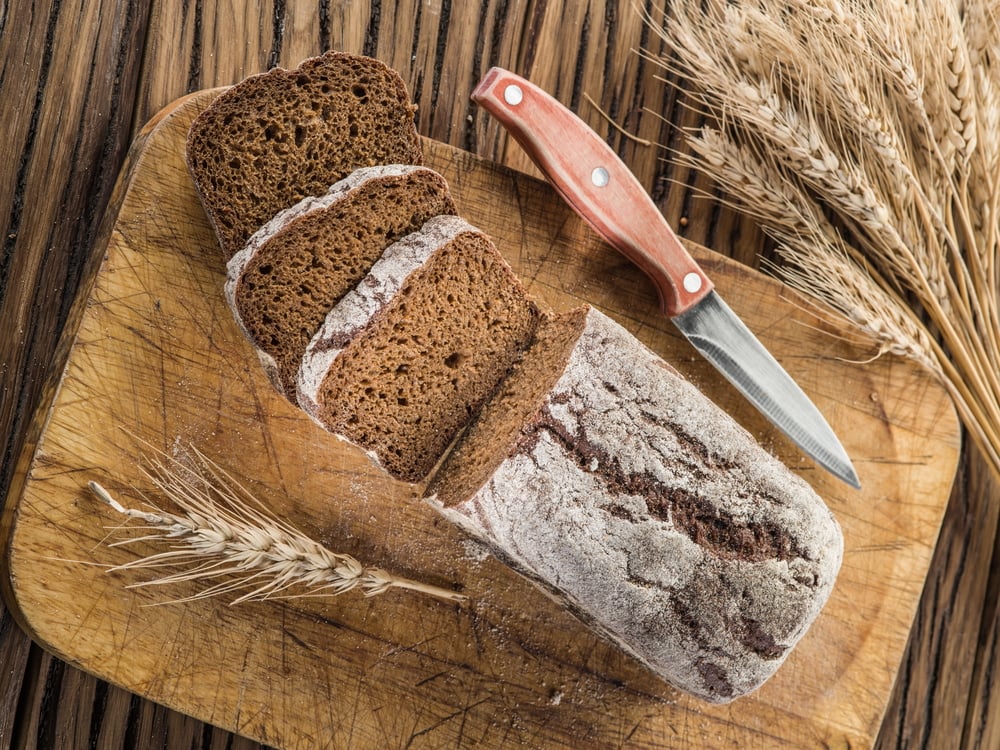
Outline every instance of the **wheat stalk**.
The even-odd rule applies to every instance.
[[[776,242],[781,263],[775,270],[787,283],[837,308],[876,339],[880,350],[916,360],[943,382],[970,434],[1000,477],[1000,272],[997,267],[1000,191],[1000,13],[986,0],[814,0],[673,0],[666,12],[642,11],[667,51],[643,54],[664,68],[663,81],[678,87],[708,124],[686,133],[689,152],[677,160],[710,176],[728,193],[730,203],[755,218]]]
[[[113,567],[109,571],[170,570],[157,578],[130,584],[129,588],[194,581],[211,584],[191,595],[161,603],[174,603],[240,593],[230,604],[279,598],[334,596],[359,588],[367,597],[381,594],[392,588],[411,590],[450,601],[463,601],[466,597],[450,590],[400,577],[379,568],[366,566],[350,555],[331,551],[268,511],[244,486],[193,447],[193,465],[185,465],[163,454],[156,455],[142,471],[180,512],[167,512],[150,503],[150,510],[125,507],[97,482],[89,482],[90,491],[121,515],[142,523],[148,534],[114,542],[111,547],[146,542],[168,544],[168,549]]]

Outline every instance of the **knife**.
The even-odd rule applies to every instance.
[[[615,248],[639,266],[652,280],[659,294],[661,309],[681,331],[691,344],[779,429],[817,463],[848,484],[860,489],[860,481],[847,453],[819,410],[747,327],[715,291],[713,285],[682,244],[642,186],[611,148],[576,115],[534,84],[500,67],[491,68],[472,93],[472,100],[494,116],[517,141],[567,203]]]

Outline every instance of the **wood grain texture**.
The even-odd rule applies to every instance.
[[[879,748],[997,747],[996,715],[987,709],[992,697],[996,653],[997,601],[994,554],[996,545],[998,488],[978,453],[967,452],[946,513],[922,599],[914,623],[907,652],[878,742]],[[970,696],[970,704],[953,700],[956,695]]]
[[[839,516],[847,541],[844,566],[827,610],[776,676],[752,697],[719,708],[685,696],[652,677],[503,565],[469,556],[460,533],[419,502],[415,487],[391,481],[357,451],[319,429],[273,390],[219,294],[225,272],[182,158],[189,121],[215,94],[190,96],[150,127],[125,176],[118,215],[20,502],[6,513],[9,596],[25,629],[52,652],[101,677],[189,715],[277,746],[438,747],[450,745],[572,747],[583,737],[597,745],[762,747],[870,743],[890,693],[957,461],[959,433],[944,392],[913,366],[887,357],[862,366],[873,346],[834,320],[810,314],[802,300],[776,283],[701,249],[694,251],[721,291],[823,409],[857,463],[866,492],[855,493],[813,467],[705,364],[659,314],[656,292],[638,270],[597,239],[547,185],[447,146],[426,140],[427,162],[449,181],[460,213],[492,236],[530,292],[555,309],[566,309],[584,300],[600,306],[676,366],[815,486]],[[109,548],[102,542],[114,522],[84,490],[89,478],[128,498],[147,487],[140,473],[144,443],[179,457],[193,444],[258,491],[278,515],[361,560],[439,585],[456,585],[471,598],[465,607],[404,594],[227,606],[224,600],[148,608],[164,599],[162,590],[125,588],[146,578],[142,572],[105,574],[102,567],[132,560],[137,551]],[[93,684],[75,676],[59,686],[79,709],[56,726],[71,747],[90,724]],[[196,589],[182,586],[172,596],[186,596]]]
[[[668,146],[679,146],[677,126],[690,118],[632,49],[651,43],[628,3],[509,0],[476,4],[421,0],[314,3],[160,0],[110,1],[12,0],[0,12],[0,119],[4,124],[6,159],[0,161],[0,430],[3,439],[0,497],[5,496],[34,435],[31,422],[65,353],[57,346],[77,292],[99,260],[100,221],[130,140],[155,112],[183,93],[230,83],[275,63],[291,64],[330,47],[376,54],[403,72],[420,106],[421,133],[518,167],[527,164],[490,121],[467,107],[467,92],[489,65],[499,64],[526,75],[553,92],[604,134],[640,177],[674,226],[684,216],[687,236],[752,266],[765,247],[753,225],[696,193],[714,188],[667,163],[664,150],[639,145],[611,131],[585,94],[629,130]],[[963,461],[899,681],[879,741],[879,747],[988,747],[996,736],[997,692],[994,688],[997,584],[994,557],[998,487],[988,480],[984,463],[970,452]],[[63,703],[52,698],[77,670],[45,655],[27,639],[0,608],[0,747],[44,747],[57,728],[89,709],[91,747],[245,747],[240,739],[189,720],[84,675],[96,685]]]

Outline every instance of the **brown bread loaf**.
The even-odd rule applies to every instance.
[[[455,216],[444,181],[428,170],[403,166],[421,161],[411,111],[399,78],[376,62],[331,52],[292,71],[273,71],[232,88],[191,131],[188,163],[230,262],[226,296],[274,381],[322,426],[367,451],[392,477],[415,483],[430,477],[426,497],[439,511],[579,616],[583,621],[677,688],[710,701],[727,702],[753,691],[773,675],[829,598],[844,552],[838,523],[815,493],[661,359],[609,318],[588,307],[557,315],[540,311],[487,237]]]

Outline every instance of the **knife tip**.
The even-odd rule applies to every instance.
[[[862,489],[862,485],[855,469],[849,460],[835,462],[823,465],[832,475],[857,490]]]

